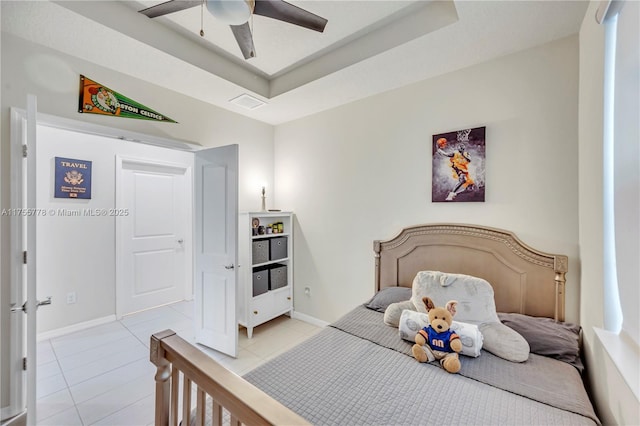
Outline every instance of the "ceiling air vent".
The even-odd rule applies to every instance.
[[[247,109],[252,110],[257,108],[266,104],[267,103],[250,95],[246,94],[243,94],[239,96],[228,101],[232,103]]]

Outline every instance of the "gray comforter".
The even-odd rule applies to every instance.
[[[384,324],[380,313],[362,307],[358,307],[314,337],[246,374],[246,379],[312,423],[319,425],[406,425],[429,424],[587,425],[599,424],[577,371],[568,364],[532,354],[527,362],[519,364],[503,360],[485,351],[477,358],[461,357],[462,369],[459,374],[448,374],[437,364],[420,364],[411,357],[411,344],[400,339],[397,330]]]

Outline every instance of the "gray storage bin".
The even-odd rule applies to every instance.
[[[252,243],[252,264],[258,264],[266,262],[270,260],[269,255],[269,241],[265,239],[266,240],[254,240]]]
[[[270,240],[270,260],[284,259],[288,257],[287,242],[287,237],[275,237]]]
[[[261,268],[257,268],[253,270],[253,297],[265,293],[269,290],[269,269],[265,267]]]
[[[269,289],[274,290],[286,286],[288,282],[287,277],[287,266],[282,264],[276,264],[271,266],[269,270]]]

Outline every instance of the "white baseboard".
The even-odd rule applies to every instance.
[[[37,334],[37,341],[41,341],[56,338],[68,334],[111,322],[116,321],[116,315],[109,315],[109,316],[96,319],[49,331]],[[296,311],[293,311],[292,318],[300,320],[319,327],[327,327],[330,323]]]
[[[300,320],[319,327],[325,327],[329,325],[331,323],[316,318],[309,315],[305,314],[295,311],[293,311],[292,318]]]
[[[87,321],[69,326],[40,333],[37,336],[37,341],[41,341],[50,339],[62,336],[71,333],[111,322],[116,321],[116,315],[110,315],[105,317],[99,318],[93,320]]]
[[[0,411],[0,420],[1,418],[0,425],[3,426],[26,426],[26,410],[10,418],[6,418],[8,413],[12,410],[9,409],[12,407],[3,407]]]

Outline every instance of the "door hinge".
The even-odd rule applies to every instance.
[[[27,156],[27,145],[25,144],[26,145],[22,145],[22,155],[25,159]]]
[[[23,264],[27,264],[27,251],[23,251]]]
[[[23,361],[22,363],[23,365],[22,364],[23,371],[26,371],[27,369],[27,359],[25,356],[22,361]]]

